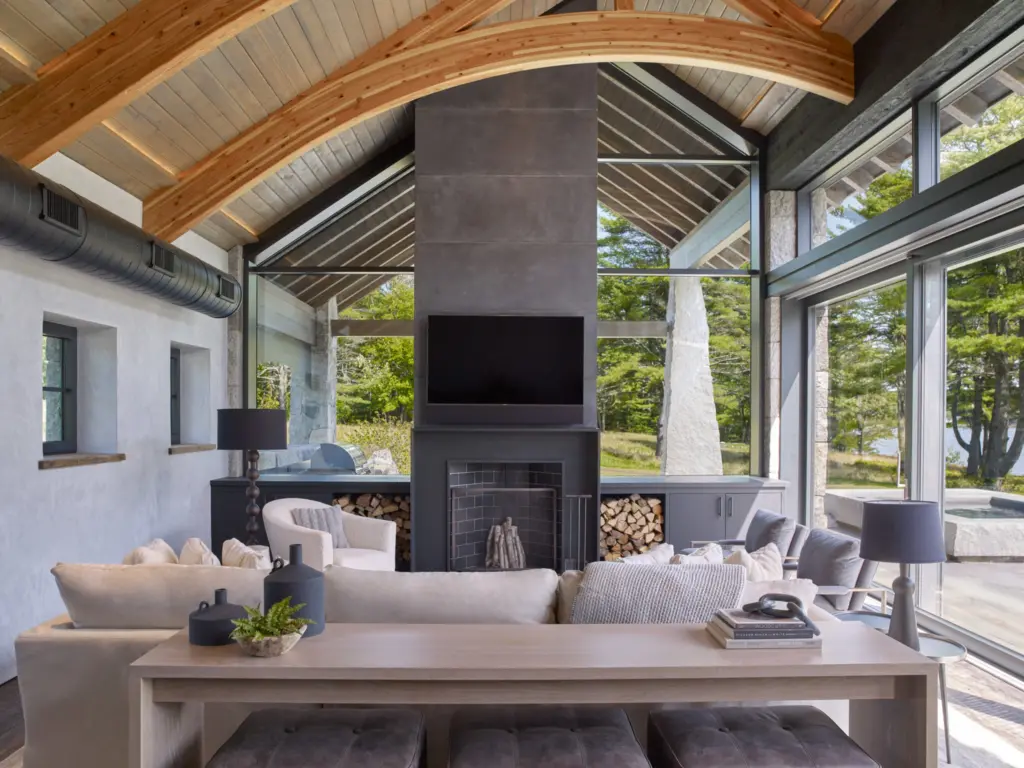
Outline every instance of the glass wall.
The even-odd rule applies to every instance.
[[[940,174],[942,179],[948,178],[1002,149],[1024,138],[1024,56],[1003,65],[988,77],[976,83],[971,83],[939,101],[940,119]]]
[[[1014,248],[946,271],[947,312],[946,318],[947,400],[945,443],[945,526],[948,561],[942,567],[942,587],[936,611],[942,617],[984,637],[1024,654],[1024,642],[1016,618],[1024,611],[1024,390],[1024,248]]]
[[[751,281],[740,277],[713,277],[695,275],[678,277],[600,276],[598,283],[598,320],[652,323],[652,332],[646,337],[605,337],[598,340],[598,419],[602,432],[602,471],[605,475],[684,474],[691,475],[750,474],[751,407],[750,352]],[[622,268],[655,268],[668,266],[669,250],[620,217],[602,209],[599,248],[599,266]]]

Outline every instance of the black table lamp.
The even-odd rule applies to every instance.
[[[258,463],[260,450],[279,450],[287,448],[287,423],[286,412],[282,409],[239,409],[218,409],[217,448],[223,450],[245,450],[248,464],[246,475],[250,483],[245,493],[248,499],[246,531],[248,535],[247,544],[256,543],[256,534],[259,530],[260,507],[257,501],[259,493],[256,483],[259,477]]]
[[[909,564],[937,563],[946,561],[942,514],[938,503],[925,501],[868,501],[863,504],[860,557],[877,562],[899,563],[900,575],[893,583],[894,597],[890,622],[889,636],[916,650],[920,650],[914,601],[915,584],[909,574]]]

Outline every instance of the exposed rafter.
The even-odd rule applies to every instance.
[[[751,20],[758,21],[771,27],[780,28],[813,40],[822,37],[821,23],[814,15],[796,5],[790,0],[723,0],[727,4]]]
[[[706,17],[620,11],[612,13],[577,13],[544,17],[475,29],[445,39],[355,61],[326,78],[183,174],[178,185],[154,194],[144,205],[144,226],[153,233],[170,241],[266,176],[326,138],[373,115],[440,90],[510,72],[571,63],[635,60],[716,68],[776,80],[846,103],[854,97],[852,47],[843,41],[830,40],[813,43],[785,31]]]
[[[38,70],[35,81],[9,90],[0,101],[0,153],[32,167],[71,142],[127,104],[192,61],[266,17],[291,4],[295,0],[143,0]]]

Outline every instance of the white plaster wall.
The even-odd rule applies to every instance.
[[[170,425],[169,400],[169,351],[172,343],[209,350],[209,423],[215,423],[215,409],[226,406],[226,323],[63,267],[0,248],[0,682],[15,676],[13,642],[18,633],[65,611],[49,569],[57,562],[117,562],[134,547],[159,535],[178,548],[189,535],[209,539],[210,480],[227,474],[227,454],[216,451],[168,456]],[[41,470],[41,332],[44,315],[65,317],[113,329],[116,346],[116,424],[108,425],[118,451],[128,455],[125,462],[65,469]],[[136,223],[142,212],[137,200],[60,155],[39,166],[39,172]],[[175,244],[222,269],[227,267],[227,253],[190,234]]]

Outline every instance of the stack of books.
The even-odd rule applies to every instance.
[[[749,614],[740,609],[718,610],[715,616],[706,626],[707,631],[725,649],[784,649],[793,648],[810,649],[821,648],[821,637],[814,635],[812,630],[797,618],[775,618],[759,614]]]

